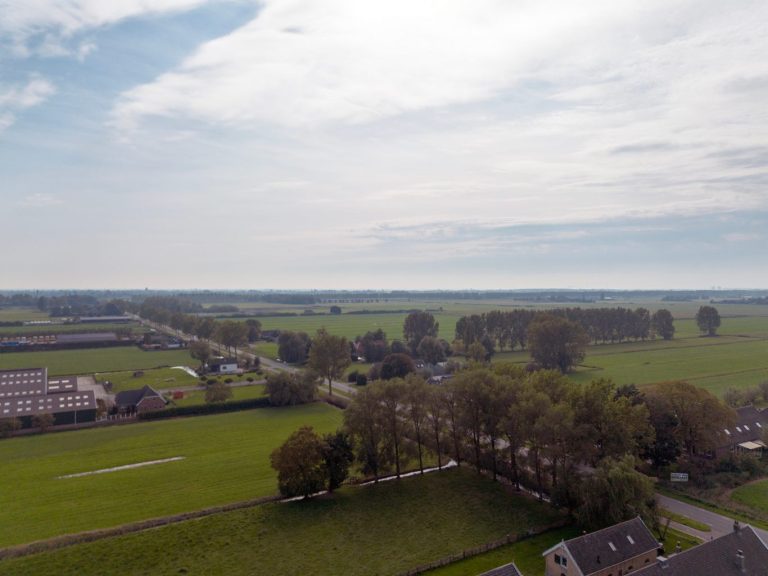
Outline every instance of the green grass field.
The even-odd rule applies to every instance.
[[[159,368],[161,369],[144,370],[142,376],[134,377],[135,370],[116,372],[95,373],[98,382],[110,381],[112,385],[112,392],[116,393],[125,390],[141,388],[147,384],[157,390],[170,389],[185,386],[196,386],[200,384],[199,380],[180,369],[170,368]],[[192,360],[188,356],[187,363]]]
[[[30,367],[48,367],[50,375],[88,374],[98,372],[120,371],[146,369],[168,366],[187,365],[193,362],[187,350],[157,351],[146,352],[132,346],[100,348],[35,352],[0,353],[0,370]]]
[[[312,575],[394,575],[413,567],[501,537],[510,532],[517,533],[552,521],[557,517],[549,507],[507,492],[501,485],[462,469],[364,487],[345,487],[334,496],[301,502],[271,504],[212,516],[145,532],[77,546],[27,558],[5,561],[0,566],[4,575],[38,574],[55,565],[59,575],[108,574],[164,574],[249,575],[255,574]]]
[[[135,334],[142,334],[148,330],[139,323],[95,323],[93,324],[61,324],[41,325],[19,326],[0,326],[0,336],[23,335],[29,336],[34,335],[60,334],[73,333],[113,332],[122,329],[129,329]]]
[[[13,307],[9,308],[0,308],[0,322],[34,321],[41,320],[50,320],[48,313],[39,310],[35,308],[22,308]]]
[[[692,320],[675,323],[682,327],[682,335],[669,341],[658,340],[589,346],[584,363],[571,374],[571,378],[578,382],[588,382],[597,378],[609,378],[620,384],[633,384],[642,385],[677,379],[686,380],[721,396],[728,388],[743,388],[756,385],[768,378],[768,318],[752,317],[748,318],[724,318],[719,337],[699,337]],[[527,352],[498,353],[493,361],[528,362],[530,357]]]
[[[264,385],[254,385],[250,386],[242,386],[232,387],[233,396],[231,401],[243,400],[263,397],[267,393]],[[183,399],[174,400],[173,403],[178,406],[187,406],[205,404],[205,390],[186,392]]]
[[[269,454],[302,424],[312,425],[320,432],[334,431],[341,423],[342,412],[323,403],[288,408],[267,408],[213,416],[195,417],[0,440],[0,461],[3,469],[0,478],[0,547],[75,532],[100,528],[274,494],[277,490],[276,476],[269,463]],[[78,478],[59,479],[58,476],[172,457],[185,456],[186,460]]]
[[[731,498],[737,502],[743,504],[760,513],[764,516],[768,514],[768,480],[748,483],[735,489],[731,494]]]
[[[324,327],[331,333],[353,339],[358,335],[362,335],[369,331],[374,331],[380,328],[386,333],[389,339],[403,339],[403,325],[407,313],[388,313],[386,314],[302,316],[288,317],[259,317],[263,330],[272,330],[276,329],[307,332],[311,337],[319,328]],[[456,323],[463,313],[443,313],[434,313],[436,319],[439,323],[439,336],[449,341],[454,339],[455,327]]]

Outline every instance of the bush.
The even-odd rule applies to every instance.
[[[254,382],[254,378],[250,376],[246,378],[246,381],[250,383],[252,383]]]
[[[217,383],[218,381],[219,380],[212,378],[210,378],[206,380],[206,384],[209,386],[211,386]]]
[[[317,380],[314,375],[307,373],[294,373],[281,372],[268,376],[266,387],[271,405],[280,406],[301,404],[314,401],[317,387]]]
[[[359,375],[358,371],[354,371],[350,372],[347,377],[347,381],[350,383],[354,383],[356,382]]]
[[[224,380],[225,384],[231,384],[233,381],[233,379],[231,378],[227,378]]]
[[[358,386],[363,386],[367,385],[368,380],[365,374],[358,374],[356,378],[356,380],[355,384]]]
[[[138,414],[138,420],[156,420],[184,416],[194,416],[214,414],[219,413],[240,411],[244,410],[269,407],[270,403],[268,398],[260,398],[240,400],[223,403],[188,406],[177,406],[155,411],[143,412]]]

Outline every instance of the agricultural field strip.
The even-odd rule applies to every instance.
[[[218,513],[195,520],[20,558],[3,561],[4,575],[37,574],[47,566],[57,566],[59,575],[177,573],[226,574],[230,575],[311,573],[316,575],[349,574],[395,575],[416,566],[504,537],[562,522],[560,514],[531,499],[511,494],[500,485],[466,470],[453,470],[368,487],[344,487],[332,497],[282,504],[266,504],[234,511]],[[130,562],[104,562],[105,558],[131,558]]]
[[[276,476],[269,463],[269,454],[301,425],[312,425],[319,433],[331,432],[341,424],[341,411],[321,403],[289,408],[265,408],[228,414],[185,418],[63,433],[14,438],[0,442],[0,460],[3,464],[3,473],[0,477],[0,547],[18,544],[86,530],[103,528],[271,495],[276,492]],[[118,474],[89,475],[62,481],[55,477],[147,461],[149,455],[155,460],[185,455],[185,459],[169,465],[151,466],[123,470]]]
[[[99,474],[109,473],[132,469],[153,465],[161,464],[183,460],[187,457],[182,456],[178,456],[157,460],[141,462],[137,463],[118,466],[96,470],[70,474],[56,477],[59,479],[65,479],[76,478]]]

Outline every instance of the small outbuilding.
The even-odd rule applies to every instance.
[[[219,358],[210,361],[208,365],[209,371],[214,374],[235,374],[239,373],[238,363],[236,359],[230,358]]]

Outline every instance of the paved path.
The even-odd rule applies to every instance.
[[[658,494],[656,496],[657,501],[662,508],[686,517],[706,524],[711,527],[711,532],[702,532],[680,524],[673,522],[669,525],[675,529],[688,534],[693,535],[706,541],[729,533],[733,531],[734,520],[728,517],[664,495]],[[768,531],[755,527],[755,530],[766,543],[768,543]]]

